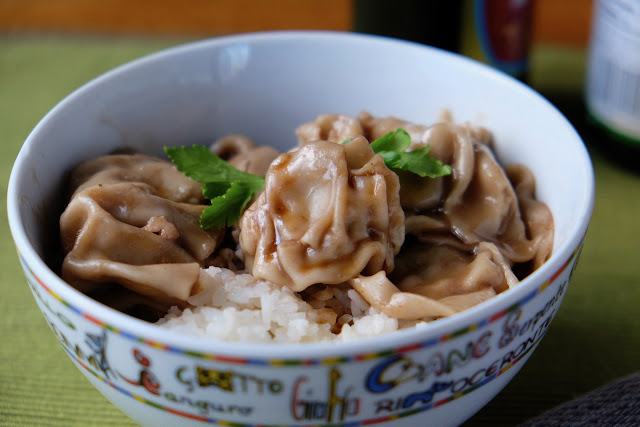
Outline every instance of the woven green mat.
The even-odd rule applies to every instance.
[[[543,341],[519,374],[496,399],[469,421],[467,425],[514,425],[613,380],[638,370],[640,357],[640,265],[635,247],[640,236],[640,175],[620,169],[593,152],[597,184],[597,200],[593,219],[579,265],[560,311]],[[29,291],[21,271],[7,225],[6,208],[2,208],[1,237],[0,298],[0,425],[15,426],[91,426],[124,426],[134,424],[97,392],[73,365],[46,325]],[[0,196],[5,207],[7,185],[10,169],[24,139],[42,116],[68,93],[90,79],[115,66],[144,54],[185,41],[124,38],[85,38],[0,35]],[[562,106],[574,120],[579,130],[583,130],[581,112],[574,100]],[[585,134],[588,143],[592,136]]]

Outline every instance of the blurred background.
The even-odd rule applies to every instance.
[[[228,34],[269,30],[308,29],[367,32],[402,37],[434,45],[478,58],[477,41],[470,30],[475,25],[469,14],[471,1],[333,0],[0,0],[0,196],[4,207],[10,169],[24,139],[42,116],[72,90],[117,65],[151,52],[188,41]],[[517,425],[574,398],[638,369],[640,325],[637,314],[640,275],[633,236],[640,234],[637,218],[640,202],[623,191],[640,187],[638,175],[604,159],[594,148],[598,139],[589,129],[582,100],[593,4],[591,0],[494,0],[527,7],[524,18],[506,29],[524,46],[524,66],[512,72],[556,104],[580,131],[593,157],[597,180],[597,202],[592,224],[577,273],[552,328],[524,368],[499,396],[465,424],[469,426]],[[2,209],[0,225],[0,277],[2,288],[0,312],[7,313],[0,323],[0,336],[10,344],[0,343],[0,425],[112,425],[132,425],[130,421],[91,387],[66,356],[52,334],[42,332],[47,328],[24,282],[8,230],[6,212]],[[609,291],[601,292],[604,283]]]
[[[59,35],[153,37],[191,39],[254,31],[297,29],[314,29],[370,32],[407,38],[467,53],[454,43],[454,39],[462,34],[469,21],[464,19],[464,9],[473,2],[467,0],[439,2],[435,1],[339,0],[135,0],[0,0],[0,35],[4,37],[33,33]],[[530,68],[529,81],[533,86],[548,89],[578,89],[582,86],[585,55],[589,35],[592,7],[592,0],[559,0],[507,1],[498,0],[493,3],[530,4],[529,16],[530,26],[526,28],[530,43]]]
[[[13,116],[24,123],[21,134],[11,136],[23,140],[31,126],[57,101],[76,87],[114,66],[159,49],[192,40],[242,32],[295,29],[311,29],[368,32],[409,39],[458,52],[482,60],[473,30],[472,0],[423,1],[407,0],[141,0],[0,0],[0,91],[0,113],[5,117]],[[510,22],[498,23],[505,34],[516,37],[517,55],[525,60],[525,74],[518,77],[549,97],[566,99],[566,94],[579,96],[583,88],[593,0],[490,0],[489,4],[505,9],[524,8],[525,12]],[[45,66],[51,79],[57,79],[57,86],[18,71],[20,66]],[[34,88],[33,102],[17,104],[9,100],[21,83]],[[23,105],[34,115],[24,114],[19,110]],[[577,113],[581,107],[571,104]]]

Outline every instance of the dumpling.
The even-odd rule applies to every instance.
[[[318,116],[314,121],[305,124],[298,127],[295,132],[298,138],[299,144],[301,146],[307,143],[322,140],[338,143],[342,143],[348,139],[364,135],[364,132],[358,119],[349,116],[337,114],[327,114]]]
[[[451,165],[453,172],[450,176],[432,179],[424,179],[410,173],[398,171],[401,185],[401,203],[407,217],[407,233],[417,236],[420,241],[434,244],[443,239],[450,243],[452,235],[469,250],[482,242],[490,242],[496,245],[510,264],[532,262],[535,269],[550,257],[553,244],[553,218],[545,204],[535,200],[535,181],[530,171],[524,166],[514,164],[504,169],[494,157],[492,136],[486,129],[444,122],[429,126],[416,125],[391,117],[378,119],[363,112],[358,118],[365,132],[371,138],[377,138],[400,127],[406,130],[412,138],[411,150],[429,145],[431,155],[446,164]]]
[[[316,283],[335,284],[346,282],[362,273],[369,275],[393,269],[394,259],[404,240],[404,216],[399,199],[399,185],[397,175],[387,168],[381,156],[375,154],[364,137],[356,137],[343,145],[325,141],[310,142],[295,151],[283,154],[273,162],[266,176],[266,188],[257,200],[249,207],[240,220],[239,242],[246,258],[246,268],[256,277],[285,285],[295,291],[301,291]]]
[[[156,195],[174,201],[195,204],[202,204],[205,200],[202,194],[201,186],[198,182],[188,178],[168,161],[155,157],[142,154],[115,154],[93,158],[78,164],[71,174],[69,185],[71,193],[80,191],[91,186],[122,182],[134,182],[148,185]]]
[[[262,146],[256,147],[252,141],[246,137],[241,135],[227,135],[214,142],[210,147],[210,150],[221,158],[227,161],[238,170],[260,176],[265,175],[271,162],[280,154],[275,148],[268,146]]]
[[[553,244],[553,218],[547,206],[535,199],[535,180],[531,172],[523,165],[512,165],[503,169],[495,158],[491,134],[484,129],[441,123],[428,127],[415,125],[393,118],[378,119],[364,113],[359,116],[364,132],[372,138],[377,138],[400,127],[407,130],[412,139],[410,150],[429,145],[431,155],[452,167],[453,173],[449,176],[433,179],[425,179],[399,170],[401,204],[405,212],[405,228],[410,244],[396,256],[396,269],[388,276],[360,277],[350,282],[373,306],[391,316],[415,320],[421,316],[445,316],[448,307],[459,311],[516,285],[520,281],[513,269],[525,275],[542,265],[550,256]]]
[[[215,250],[223,236],[223,230],[207,231],[200,228],[199,217],[206,205],[186,203],[174,200],[197,200],[194,182],[180,173],[174,175],[171,170],[175,170],[169,162],[140,155],[106,156],[83,163],[72,173],[71,180],[76,189],[60,220],[61,241],[65,255],[61,270],[62,278],[81,289],[88,282],[111,282],[118,283],[138,293],[161,299],[174,299],[183,301],[191,295],[197,283],[200,267]]]
[[[390,317],[405,320],[414,320],[432,317],[442,317],[454,314],[456,310],[433,299],[414,293],[400,291],[387,277],[383,270],[373,275],[369,276],[360,275],[350,280],[349,283],[368,303],[378,311],[383,313]]]
[[[409,320],[414,320],[446,316],[470,307],[492,297],[517,284],[518,280],[498,249],[493,244],[483,242],[478,245],[473,252],[467,252],[445,245],[431,245],[417,244],[403,250],[396,259],[396,269],[388,277],[384,272],[368,277],[361,275],[349,282],[373,307],[389,316]]]
[[[552,215],[547,205],[535,198],[535,178],[532,172],[526,166],[516,164],[507,166],[505,170],[518,198],[518,203],[527,234],[531,241],[536,242],[537,249],[534,253],[531,262],[532,271],[538,268],[550,258],[553,247],[554,233],[554,223]]]
[[[426,143],[432,147],[431,154],[452,166],[453,174],[439,179],[442,185],[429,184],[434,190],[433,194],[426,193],[422,195],[422,200],[415,199],[421,194],[413,191],[414,198],[402,198],[404,209],[413,211],[417,215],[431,216],[438,220],[448,223],[452,234],[464,244],[476,245],[482,242],[491,242],[497,246],[509,263],[524,263],[536,259],[537,267],[550,256],[552,245],[553,219],[547,206],[534,200],[534,180],[530,172],[523,166],[510,166],[511,178],[523,180],[519,191],[522,197],[516,191],[518,183],[513,181],[497,161],[491,148],[490,139],[484,134],[467,127],[450,124],[440,124],[427,135]],[[410,230],[422,241],[433,241],[433,234],[427,229],[420,231],[415,220]],[[412,188],[407,182],[416,178],[402,176],[401,183],[404,188]],[[527,222],[526,218],[533,216],[537,219]],[[433,203],[439,197],[439,203]]]
[[[517,284],[518,280],[512,271],[511,267],[494,244],[486,242],[481,242],[471,251],[467,251],[444,244],[433,245],[417,244],[412,245],[402,251],[396,259],[396,270],[389,276],[400,290],[419,294],[439,300],[446,297],[475,292],[490,286],[498,294]]]

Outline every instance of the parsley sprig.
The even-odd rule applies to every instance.
[[[182,172],[187,176],[203,184],[203,196],[211,201],[211,205],[204,210],[200,218],[200,224],[203,229],[214,228],[220,228],[233,225],[238,219],[249,201],[260,191],[265,188],[265,181],[263,177],[243,172],[237,169],[213,153],[206,146],[195,145],[191,148],[187,147],[176,148],[165,147],[165,152],[176,166],[178,170]]]
[[[394,169],[404,170],[412,172],[424,178],[425,177],[435,178],[449,175],[452,171],[450,166],[444,164],[428,154],[431,147],[427,145],[424,147],[410,151],[406,151],[411,144],[411,139],[408,133],[403,129],[398,129],[384,135],[371,143],[372,149],[378,154],[382,156],[387,167]]]
[[[264,177],[240,171],[213,153],[206,146],[194,145],[190,148],[184,146],[179,148],[165,147],[165,152],[178,169],[187,176],[203,184],[203,195],[212,202],[203,212],[200,218],[200,224],[203,229],[231,226],[237,221],[250,200],[266,186]],[[386,165],[391,169],[406,170],[421,176],[434,178],[449,175],[452,168],[429,155],[429,146],[406,152],[411,143],[409,134],[402,128],[385,135],[371,143],[372,150],[383,157]]]

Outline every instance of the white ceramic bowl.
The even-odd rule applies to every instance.
[[[287,32],[240,35],[207,40],[159,52],[115,69],[81,87],[53,108],[32,131],[20,152],[11,175],[8,196],[10,226],[30,288],[49,325],[73,361],[94,386],[130,417],[144,425],[174,425],[206,422],[227,425],[304,425],[341,424],[356,426],[386,422],[399,425],[454,425],[463,422],[493,398],[522,366],[543,337],[564,296],[588,226],[594,202],[594,180],[591,162],[580,138],[565,118],[548,102],[526,86],[509,77],[460,56],[411,43],[356,34],[313,32]],[[295,144],[294,128],[324,112],[356,114],[364,109],[378,116],[392,115],[425,124],[433,123],[444,108],[452,110],[456,121],[470,121],[487,127],[495,134],[498,156],[505,162],[524,162],[537,176],[538,198],[547,203],[555,217],[555,246],[552,258],[518,286],[465,312],[437,321],[425,328],[405,330],[377,338],[332,344],[268,345],[213,342],[172,333],[115,311],[92,300],[62,281],[43,260],[57,236],[47,234],[66,171],[79,161],[127,145],[152,154],[161,154],[161,147],[207,142],[228,132],[239,132],[284,150]]]

